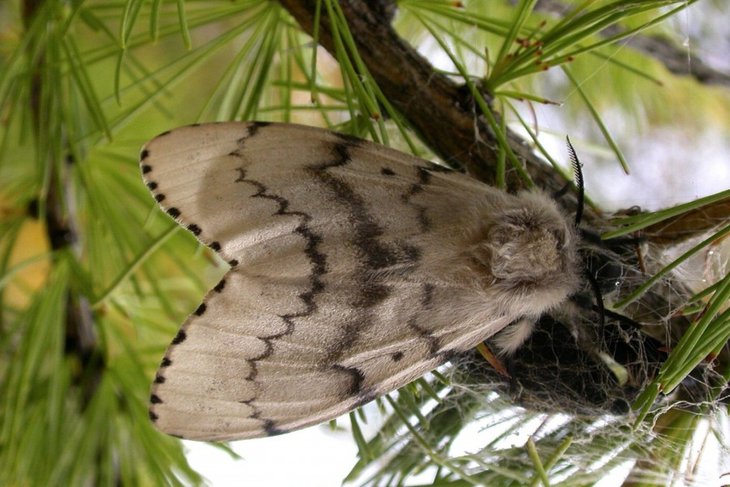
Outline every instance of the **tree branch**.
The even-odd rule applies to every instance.
[[[730,210],[730,197],[709,205],[696,209],[647,227],[644,231],[644,236],[653,243],[663,245],[675,245],[684,241],[702,234],[715,227],[721,222],[727,221]]]
[[[697,82],[710,85],[730,86],[730,74],[721,72],[712,68],[695,54],[690,55],[687,51],[677,46],[669,39],[658,36],[634,36],[627,39],[625,43],[636,50],[654,58],[663,64],[668,71],[676,75],[693,77]]]
[[[628,46],[662,63],[669,72],[676,75],[692,77],[700,83],[730,86],[730,74],[718,71],[709,66],[699,57],[676,45],[669,39],[661,36],[641,35],[634,35],[622,41]],[[541,0],[535,5],[535,9],[550,13],[561,18],[573,9],[573,6],[556,0]],[[619,26],[613,25],[600,32],[605,37],[611,37],[619,34],[623,31]]]

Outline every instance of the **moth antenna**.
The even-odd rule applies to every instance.
[[[620,246],[632,246],[641,244],[646,242],[647,238],[643,236],[627,236],[629,237],[622,236],[603,239],[601,237],[597,232],[589,229],[579,229],[578,231],[582,239],[592,244],[602,246],[608,246],[612,248]]]
[[[582,166],[572,145],[568,136],[566,138],[569,154],[574,173],[575,184],[578,192],[577,199],[577,205],[575,221],[575,225],[578,226],[582,219],[584,204],[584,182],[582,170]]]
[[[641,330],[641,324],[628,317],[610,310],[604,309],[603,312],[605,316],[617,321],[623,324],[631,327],[637,330]],[[597,305],[593,307],[593,311],[600,312],[599,308]]]
[[[603,331],[605,326],[605,322],[606,310],[604,305],[603,298],[598,282],[593,274],[586,268],[584,272],[586,278],[592,290],[595,297],[595,309],[599,315],[599,324],[601,328],[601,336],[603,336]]]

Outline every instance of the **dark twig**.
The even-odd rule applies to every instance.
[[[699,57],[695,54],[690,55],[687,50],[677,45],[665,37],[637,34],[622,40],[624,44],[655,59],[663,64],[668,71],[676,75],[692,77],[700,83],[726,86],[730,86],[730,74],[714,69],[708,65]],[[558,0],[539,0],[534,9],[553,14],[557,17],[562,17],[574,7]],[[601,35],[605,37],[614,37],[622,32],[621,27],[614,25],[602,30]]]

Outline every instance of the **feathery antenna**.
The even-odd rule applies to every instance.
[[[577,204],[575,220],[575,225],[578,226],[582,219],[584,204],[584,182],[582,170],[582,166],[572,145],[568,136],[566,136],[569,154],[574,173],[574,179],[578,194],[577,195]]]

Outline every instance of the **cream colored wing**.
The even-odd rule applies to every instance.
[[[451,353],[467,349],[526,314],[524,303],[505,294],[513,291],[496,283],[481,244],[494,227],[494,215],[503,215],[506,208],[522,208],[525,202],[459,174],[442,172],[426,161],[368,142],[323,130],[288,124],[224,123],[184,127],[158,136],[141,151],[143,177],[161,207],[233,266],[184,324],[167,351],[152,387],[150,417],[162,431],[189,439],[230,440],[278,434],[331,419],[420,376],[446,361]],[[565,297],[564,289],[545,299],[548,307]]]

